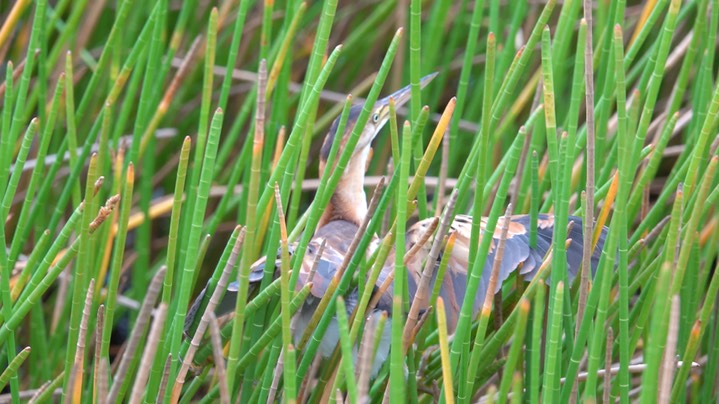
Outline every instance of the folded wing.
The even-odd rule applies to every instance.
[[[530,215],[516,215],[509,218],[507,238],[499,271],[495,293],[500,289],[504,281],[516,270],[526,280],[534,279],[551,245],[555,226],[553,215],[539,215],[537,223],[537,240],[533,247],[530,243]],[[468,281],[470,248],[472,217],[458,214],[451,226],[450,233],[455,233],[455,243],[448,261],[448,266],[440,288],[439,294],[444,300],[447,313],[448,324],[452,330],[457,323],[461,305],[465,297]],[[582,223],[581,218],[571,216],[569,219],[573,224],[568,235],[567,260],[568,278],[571,282],[580,271],[583,252]],[[474,315],[480,310],[485,298],[501,235],[501,229],[504,218],[501,217],[493,234],[488,255],[484,265],[473,306]],[[416,256],[407,264],[408,276],[408,290],[411,300],[415,296],[432,240],[430,239]],[[414,224],[407,233],[407,249],[416,243],[431,221],[427,219]],[[592,274],[596,271],[607,230],[603,230],[592,258]],[[482,232],[480,237],[486,237],[486,218],[482,218],[481,223]],[[434,287],[437,270],[429,286]],[[435,265],[438,266],[442,256],[439,256]]]

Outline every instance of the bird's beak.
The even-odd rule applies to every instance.
[[[409,85],[377,101],[374,105],[370,116],[367,125],[361,133],[353,153],[365,152],[366,149],[370,147],[371,143],[379,133],[389,119],[390,116],[389,105],[392,98],[395,104],[395,108],[398,109],[404,105],[411,97],[411,85]],[[321,167],[327,160],[331,146],[334,141],[340,117],[335,120],[323,144],[321,155]],[[341,135],[341,139],[343,146],[354,129],[357,117],[364,106],[360,104],[352,106],[352,111],[346,127],[344,131]],[[420,79],[420,88],[424,88],[439,74],[435,72]]]
[[[380,128],[389,118],[389,105],[390,99],[393,99],[395,103],[395,108],[398,109],[408,102],[411,97],[411,84],[410,84],[380,100],[379,99],[375,105],[375,113],[380,115],[378,121],[381,123]],[[421,78],[419,83],[421,89],[427,86],[439,73],[435,72]]]

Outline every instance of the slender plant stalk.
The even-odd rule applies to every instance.
[[[30,354],[31,352],[31,347],[26,347],[15,356],[8,366],[0,375],[0,387],[4,388],[12,377],[17,374],[18,370]]]
[[[193,272],[197,266],[201,227],[207,202],[217,149],[218,141],[222,125],[223,115],[222,110],[217,110],[213,117],[202,167],[196,203],[194,207],[190,239],[182,275],[180,280],[178,301],[172,324],[172,331],[170,343],[170,353],[174,353],[173,358],[179,358],[179,352],[183,327],[187,311],[187,303],[189,299],[193,282]],[[173,362],[173,368],[176,369],[177,362]],[[173,359],[173,361],[179,361],[179,359]],[[174,369],[171,374],[175,373]]]
[[[517,381],[513,382],[518,373],[515,373],[514,368],[516,366],[524,339],[527,321],[529,315],[530,303],[526,300],[522,300],[520,303],[520,312],[512,345],[508,357],[508,367],[503,376],[499,391],[499,402],[501,403],[506,402],[510,388]]]
[[[572,0],[505,6],[500,0],[348,2],[240,1],[214,6],[204,2],[77,1],[21,1],[8,7],[0,27],[0,59],[5,60],[0,96],[0,331],[7,368],[0,369],[1,402],[106,401],[110,393],[133,402],[246,402],[403,401],[565,402],[605,400],[652,402],[715,401],[718,362],[715,263],[719,248],[716,126],[719,116],[719,89],[714,76],[719,10],[714,1],[653,0],[646,2]],[[307,262],[305,255],[324,211],[338,188],[373,110],[391,69],[394,85],[411,84],[408,107],[391,106],[388,136],[378,136],[365,169],[365,186],[377,186],[357,237],[332,234],[350,247],[303,335],[293,335],[292,319],[313,286],[295,288],[302,265],[324,274],[327,260]],[[504,255],[527,257],[489,297],[485,310],[473,315],[476,292],[500,244],[484,234],[499,234],[508,202],[526,227],[508,226]],[[151,325],[140,312],[152,276],[164,265],[167,273],[156,298],[171,317]],[[350,136],[332,143],[326,164],[318,169],[317,152],[338,115],[337,130]],[[334,331],[339,342],[330,358],[318,358],[317,351]],[[232,251],[243,229],[252,235],[229,267]],[[388,358],[375,357],[383,336],[395,339]],[[467,232],[453,220],[454,211],[473,216]],[[426,229],[408,244],[414,213]],[[454,313],[455,330],[443,329],[436,316]],[[421,94],[421,76],[434,72],[436,84]],[[95,333],[94,355],[85,355],[89,332]],[[425,262],[415,274],[407,263],[420,255]],[[210,333],[194,341],[188,336],[209,325]],[[226,290],[219,282],[228,267],[227,283],[239,279]],[[446,298],[450,286],[467,301]],[[210,298],[217,302],[217,325],[212,320]],[[389,314],[376,311],[387,304],[396,306]],[[442,161],[433,161],[442,143]]]
[[[447,328],[443,299],[440,296],[437,300],[437,318],[440,340],[440,346],[442,362],[442,367],[445,401],[450,404],[454,403],[454,396],[452,386],[453,386],[452,377],[452,372],[449,360]]]
[[[134,185],[134,165],[130,164],[128,167],[123,185],[122,192],[123,197],[118,214],[118,234],[115,240],[113,257],[110,272],[110,277],[107,288],[108,292],[106,300],[106,307],[102,341],[101,356],[104,358],[109,358],[109,348],[117,300],[117,295],[121,268],[124,254],[123,254],[127,233],[127,229]]]
[[[79,246],[77,268],[73,282],[74,286],[70,323],[68,331],[69,335],[67,353],[65,364],[65,372],[66,378],[63,391],[64,396],[67,400],[68,394],[71,390],[70,379],[74,366],[75,354],[80,327],[82,319],[83,301],[82,297],[86,294],[85,287],[85,276],[87,276],[89,271],[89,255],[90,251],[89,230],[90,221],[92,220],[90,209],[86,209],[83,213],[80,226],[81,238],[82,241]],[[96,180],[98,180],[98,176],[97,155],[93,155],[90,160],[85,192],[85,196],[83,202],[84,206],[91,206],[92,199],[95,193]]]
[[[166,270],[163,266],[154,276],[151,282],[146,296],[139,313],[136,327],[133,330],[133,332],[129,339],[127,347],[119,361],[118,369],[107,397],[107,402],[115,402],[122,399],[128,388],[130,380],[129,373],[133,362],[134,356],[144,334],[152,314],[152,309],[161,290],[163,280]]]
[[[85,352],[88,323],[93,298],[94,284],[95,281],[93,277],[90,281],[83,307],[82,317],[80,325],[79,334],[77,341],[77,347],[74,360],[74,365],[72,369],[72,373],[69,379],[69,390],[66,394],[66,402],[80,403],[82,398],[82,391],[84,372]]]

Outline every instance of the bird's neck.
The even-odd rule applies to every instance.
[[[318,228],[334,220],[344,220],[360,226],[367,212],[367,204],[366,195],[364,189],[364,180],[370,148],[366,147],[353,155],[348,164],[329,203],[320,220]]]

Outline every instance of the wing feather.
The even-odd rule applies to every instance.
[[[555,222],[553,215],[539,215],[537,223],[537,241],[534,247],[530,246],[530,215],[513,215],[510,219],[504,253],[500,267],[497,285],[494,294],[500,289],[504,281],[519,267],[518,274],[528,281],[534,278],[552,244]],[[466,293],[471,237],[472,217],[465,215],[457,215],[449,231],[455,233],[455,244],[448,261],[448,267],[440,289],[440,295],[445,301],[449,325],[453,328],[457,321],[462,302]],[[570,216],[570,221],[575,222],[568,236],[570,242],[567,249],[568,277],[571,282],[577,275],[581,264],[583,251],[582,224],[581,218]],[[502,218],[500,218],[493,234],[487,259],[484,264],[479,286],[473,303],[473,310],[475,314],[479,311],[486,295],[499,241],[501,236]],[[421,274],[433,240],[431,238],[421,250],[408,264],[410,299],[414,297]],[[409,229],[406,240],[408,250],[415,244],[433,218],[429,218],[418,222]],[[592,258],[592,273],[595,272],[606,235],[604,228]],[[481,238],[487,236],[486,227],[487,218],[481,218]],[[432,288],[436,279],[431,279]]]

